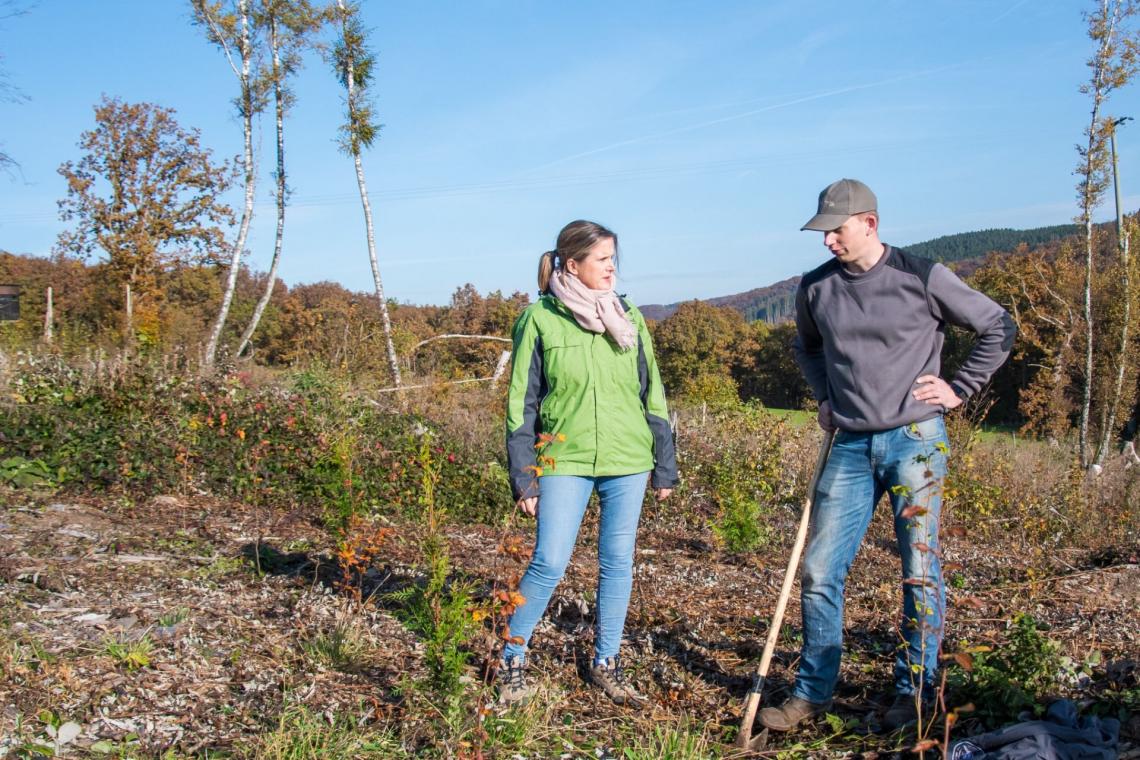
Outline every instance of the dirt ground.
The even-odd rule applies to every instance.
[[[383,605],[360,609],[334,588],[334,547],[327,531],[303,514],[268,513],[206,498],[161,497],[135,504],[109,498],[33,498],[11,491],[0,494],[0,676],[0,756],[43,730],[41,710],[82,728],[63,754],[131,739],[138,756],[156,756],[173,747],[180,756],[246,750],[275,725],[286,698],[327,714],[346,712],[414,734],[419,716],[409,712],[398,694],[402,680],[422,674],[423,646]],[[733,558],[716,549],[707,533],[671,527],[662,509],[648,515],[643,526],[625,649],[634,679],[651,700],[650,709],[637,713],[608,704],[583,678],[591,649],[595,550],[591,525],[584,530],[572,565],[532,642],[535,672],[552,689],[562,723],[599,738],[587,756],[602,757],[628,736],[687,717],[717,740],[734,731],[777,597],[796,516],[790,506],[775,518],[782,541],[754,555]],[[1140,547],[1058,550],[1033,578],[1015,552],[996,543],[947,539],[946,558],[964,567],[950,588],[947,642],[998,643],[1013,612],[1028,612],[1049,625],[1049,634],[1077,661],[1099,649],[1105,663],[1077,695],[1092,701],[1109,671],[1135,688],[1140,654]],[[825,730],[817,725],[775,741],[772,748],[804,746],[790,755],[888,757],[909,745],[906,737],[878,733],[878,715],[888,692],[899,602],[899,572],[887,522],[877,518],[852,571],[847,594],[847,647],[835,711],[850,723],[846,734],[823,746],[807,746]],[[529,539],[528,525],[520,521],[501,528],[453,526],[449,533],[454,566],[487,588],[524,568],[498,549],[511,536]],[[306,641],[351,619],[370,645],[363,665],[346,672],[324,666],[306,654]],[[416,546],[410,531],[397,524],[387,552],[367,578],[372,592],[415,581]],[[776,703],[786,693],[795,662],[800,609],[794,595],[763,700]],[[1133,716],[1122,728],[1121,757],[1140,757],[1140,718]],[[113,649],[145,638],[152,643],[144,664],[127,662]],[[979,729],[965,719],[955,735]]]

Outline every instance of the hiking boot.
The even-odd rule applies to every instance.
[[[643,707],[649,702],[647,698],[636,691],[628,679],[620,665],[618,657],[611,657],[593,665],[590,672],[591,680],[602,689],[611,700],[620,705],[625,705],[638,709]]]
[[[882,726],[889,731],[895,730],[917,721],[918,717],[917,697],[913,694],[897,694],[889,708],[885,711],[882,722]],[[933,706],[931,702],[922,701],[922,710],[924,715],[930,716]]]
[[[833,701],[829,700],[823,703],[814,703],[798,697],[791,697],[779,707],[770,707],[762,709],[759,713],[758,718],[761,724],[774,731],[785,732],[807,719],[824,713],[830,709]]]
[[[498,685],[498,704],[508,707],[523,705],[530,699],[534,692],[534,687],[527,681],[525,673],[526,667],[526,662],[524,658],[512,657],[501,662],[497,677]]]

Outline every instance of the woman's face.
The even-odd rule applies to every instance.
[[[566,262],[566,269],[580,280],[587,287],[594,290],[612,290],[616,281],[615,248],[613,239],[603,238],[592,246],[585,257],[579,260],[570,260]]]

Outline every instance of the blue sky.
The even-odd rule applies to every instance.
[[[859,177],[879,194],[884,240],[903,245],[959,231],[1065,223],[1075,214],[1074,148],[1088,119],[1088,100],[1078,92],[1091,50],[1080,14],[1089,5],[1069,0],[881,0],[877,2],[507,2],[363,2],[379,64],[374,91],[383,131],[364,161],[377,222],[379,256],[388,296],[403,302],[445,303],[455,288],[470,281],[482,291],[533,291],[537,259],[564,223],[579,217],[598,220],[619,232],[622,250],[620,289],[641,304],[731,294],[801,273],[826,259],[819,233],[799,232],[823,186],[842,176]],[[223,57],[190,22],[189,3],[176,0],[38,0],[24,15],[1,22],[0,47],[9,82],[29,97],[22,103],[0,102],[0,148],[21,164],[13,178],[0,177],[0,250],[47,255],[61,229],[55,203],[66,192],[56,167],[78,156],[77,139],[93,125],[92,108],[102,94],[174,108],[182,126],[197,127],[219,157],[241,152],[241,129],[230,104],[237,85]],[[353,167],[333,142],[342,111],[341,91],[324,62],[313,57],[296,83],[298,101],[286,124],[287,168],[294,194],[289,208],[280,276],[289,284],[333,279],[360,291],[372,287]],[[272,250],[272,120],[259,127],[260,180],[250,263],[265,270]],[[1129,210],[1140,204],[1140,127],[1130,124],[1120,133],[1120,165]],[[1139,115],[1134,90],[1123,90],[1108,104],[1111,113]]]

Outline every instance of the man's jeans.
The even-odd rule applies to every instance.
[[[863,433],[839,431],[816,493],[811,521],[811,538],[805,554],[801,578],[803,644],[794,695],[818,704],[830,699],[837,681],[842,647],[845,580],[876,506],[884,492],[889,494],[902,564],[903,619],[901,630],[906,643],[899,646],[894,675],[895,687],[899,694],[914,694],[924,682],[923,694],[932,694],[943,627],[945,594],[939,559],[938,525],[949,450],[943,418],[939,417],[886,431]]]
[[[539,478],[539,498],[536,545],[530,564],[519,585],[519,592],[526,600],[509,619],[510,634],[528,642],[569,562],[590,495],[597,488],[600,504],[600,517],[598,546],[599,574],[597,594],[595,636],[595,663],[618,654],[632,587],[632,567],[637,529],[649,472],[622,476],[590,477],[563,475],[545,475]],[[527,645],[511,642],[504,649],[503,658],[523,657]]]

